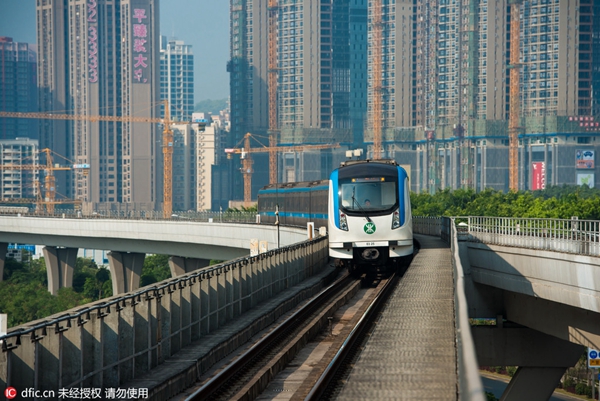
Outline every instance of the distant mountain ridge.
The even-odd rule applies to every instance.
[[[194,108],[194,112],[203,112],[207,113],[209,112],[214,115],[219,114],[220,111],[227,108],[228,97],[223,99],[206,99],[199,102],[195,104]]]

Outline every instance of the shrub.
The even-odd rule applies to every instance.
[[[575,393],[579,395],[586,395],[588,387],[586,384],[582,383],[577,383],[575,386]],[[591,389],[590,391],[590,397],[591,395]]]
[[[486,400],[489,401],[498,401],[498,397],[497,399],[494,394],[489,392],[486,392]]]

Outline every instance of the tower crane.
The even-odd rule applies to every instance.
[[[163,173],[164,177],[163,194],[163,213],[165,218],[169,218],[172,213],[172,166],[173,144],[173,133],[170,127],[172,123],[169,116],[169,108],[168,101],[164,100],[165,118],[126,116],[80,115],[45,113],[34,113],[12,112],[0,111],[0,117],[15,118],[24,118],[43,119],[62,120],[83,121],[96,122],[100,121],[117,122],[135,122],[160,123],[164,125],[163,134],[163,149],[164,160]],[[201,126],[205,126],[207,122],[197,122]]]
[[[519,122],[520,118],[519,114],[520,78],[519,67],[520,45],[520,6],[523,0],[508,0],[510,7],[511,18],[510,25],[510,61],[509,66],[510,70],[509,99],[509,187],[510,191],[518,191],[519,187],[518,172],[518,144]]]
[[[251,153],[278,152],[282,151],[291,152],[302,152],[306,150],[314,150],[340,148],[339,144],[306,145],[278,146],[263,146],[252,134],[248,133],[244,136],[244,148],[230,148],[224,149],[230,159],[232,154],[241,154],[242,162],[242,172],[244,176],[244,202],[245,206],[249,206],[251,201],[251,182],[253,171],[252,167],[253,161],[251,157]],[[250,138],[254,138],[262,147],[258,148],[250,148]],[[271,164],[270,176],[273,173]]]
[[[57,204],[63,204],[76,203],[81,202],[76,200],[56,200],[56,187],[54,171],[83,170],[85,174],[89,169],[89,165],[81,164],[70,164],[64,165],[55,164],[52,156],[53,152],[48,148],[40,150],[40,153],[45,153],[45,157],[46,161],[45,166],[40,164],[6,164],[0,165],[0,169],[5,170],[45,170],[44,185],[44,196],[42,197],[40,189],[41,185],[38,179],[35,183],[37,190],[37,196],[35,201],[36,205],[36,210],[40,213],[45,205],[47,213],[54,214],[54,206]],[[13,199],[3,199],[4,202],[13,202]],[[23,202],[26,200],[22,199],[15,199],[15,201]],[[62,159],[67,159],[59,155]]]

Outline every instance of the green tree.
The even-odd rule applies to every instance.
[[[142,268],[142,274],[140,280],[140,285],[141,287],[165,280],[171,277],[171,273],[169,263],[169,255],[150,255],[145,258],[143,267]]]

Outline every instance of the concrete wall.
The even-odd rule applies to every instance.
[[[251,224],[209,223],[187,221],[94,219],[64,218],[66,219],[7,216],[1,215],[0,220],[0,242],[108,250],[113,251],[161,254],[208,259],[226,260],[249,255],[250,240],[254,238],[268,242],[268,249],[276,249],[278,242],[278,233],[272,226]],[[287,227],[280,227],[280,244],[284,246],[300,242],[307,238],[305,230]]]
[[[163,362],[184,347],[221,327],[263,301],[313,275],[328,259],[328,241],[323,237],[316,240],[294,245],[249,258],[243,258],[187,274],[132,293],[107,299],[11,329],[3,339],[0,357],[0,388],[12,386],[20,390],[30,387],[40,390],[55,390],[62,388],[101,388],[117,387],[142,375]]]

